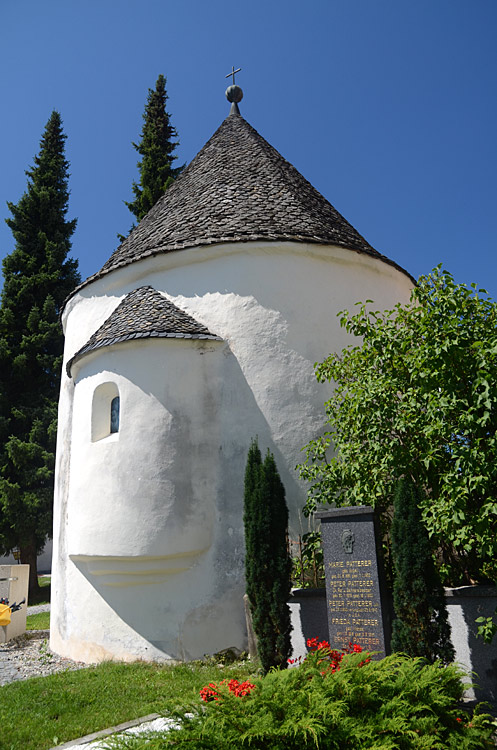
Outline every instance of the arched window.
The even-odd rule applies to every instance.
[[[93,394],[91,428],[91,441],[95,442],[119,432],[120,422],[120,401],[119,390],[116,384],[111,382],[107,382],[97,386]]]

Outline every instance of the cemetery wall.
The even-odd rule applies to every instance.
[[[451,628],[451,638],[456,654],[455,661],[462,666],[467,675],[466,681],[468,685],[465,695],[468,700],[489,701],[492,706],[497,708],[497,637],[492,644],[487,644],[477,636],[476,618],[482,616],[490,616],[497,608],[497,590],[492,586],[465,586],[457,588],[446,588],[445,592],[449,621]],[[294,589],[289,603],[292,620],[292,636],[293,658],[304,657],[307,651],[306,642],[308,638],[317,637],[321,640],[329,640],[326,589],[320,589]]]

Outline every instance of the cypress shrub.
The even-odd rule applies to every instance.
[[[139,182],[133,182],[132,187],[135,198],[132,202],[124,202],[139,222],[165,192],[184,167],[171,167],[177,157],[173,153],[178,145],[177,132],[170,122],[170,116],[166,109],[166,104],[168,97],[166,90],[166,77],[160,73],[157,80],[155,89],[149,89],[147,101],[143,117],[144,122],[139,143],[132,145],[142,158],[137,165],[140,171]]]
[[[438,659],[446,663],[453,661],[455,654],[450,639],[450,629],[442,585],[433,560],[429,538],[421,517],[419,492],[412,481],[405,478],[398,482],[394,499],[394,514],[391,533],[392,537],[392,555],[394,570],[394,588],[393,593],[394,617],[391,646],[393,651],[401,651],[413,657],[423,657],[432,662]]]
[[[258,654],[265,674],[271,667],[286,668],[291,651],[290,633],[291,629],[289,606],[287,602],[291,591],[291,562],[288,552],[287,539],[288,511],[285,499],[285,491],[278,473],[274,458],[269,450],[263,463],[257,441],[253,440],[249,449],[245,475],[244,508],[246,588],[258,647]]]

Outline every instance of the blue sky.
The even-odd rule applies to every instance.
[[[133,218],[122,201],[131,199],[131,182],[137,178],[137,155],[130,143],[139,139],[147,92],[161,72],[167,77],[168,109],[179,135],[178,164],[190,161],[230,111],[224,94],[231,65],[243,68],[236,81],[245,90],[240,113],[334,205],[374,247],[418,277],[441,262],[462,283],[476,282],[497,299],[496,228],[497,186],[497,151],[496,146],[497,2],[493,0],[335,0],[226,2],[222,0],[84,0],[17,0],[0,6],[0,88],[3,113],[0,122],[0,257],[13,250],[13,238],[3,219],[9,216],[6,200],[17,202],[27,185],[24,170],[30,166],[52,108],[61,112],[67,137],[67,154],[71,164],[69,218],[79,218],[72,249],[84,278],[98,270],[117,246],[116,233],[127,233]]]

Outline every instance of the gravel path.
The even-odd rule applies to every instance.
[[[49,630],[32,630],[6,643],[0,644],[0,686],[16,681],[38,676],[44,676],[60,671],[80,669],[88,665],[57,655],[49,650]],[[50,610],[50,603],[28,607],[28,615],[36,614]]]
[[[0,645],[0,686],[15,681],[40,676],[45,676],[60,671],[80,669],[88,665],[59,656],[49,650],[49,630],[40,630],[38,631],[30,631],[6,643]]]
[[[50,611],[50,604],[48,603],[46,604],[28,606],[27,615],[32,615],[37,614],[43,612]]]

